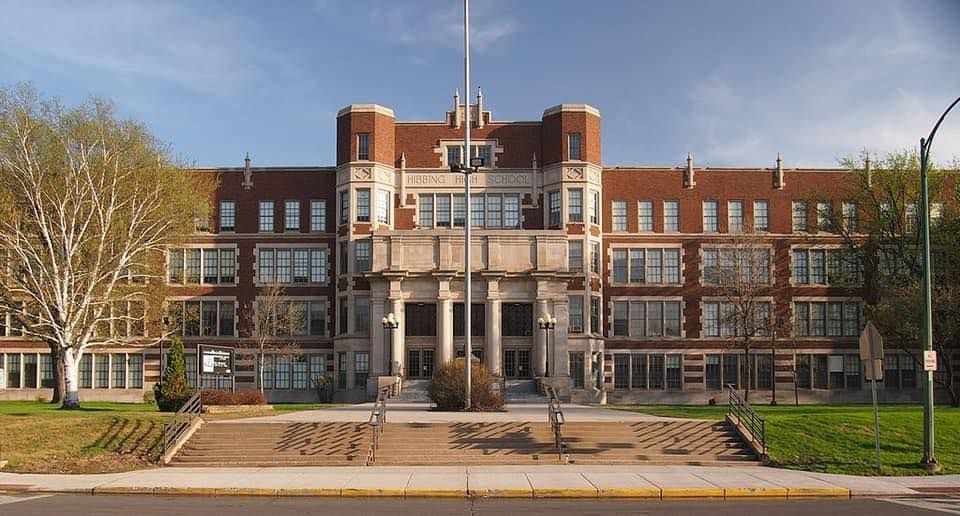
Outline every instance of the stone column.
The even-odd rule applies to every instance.
[[[438,305],[438,319],[439,347],[437,351],[438,355],[438,363],[435,365],[438,367],[447,362],[454,359],[454,352],[453,301],[448,297],[439,300]]]
[[[484,358],[489,371],[495,376],[502,376],[501,359],[502,361],[501,324],[501,304],[499,290],[499,279],[488,279],[488,292],[485,310],[485,318],[486,322],[485,333],[485,338],[486,346]]]
[[[555,329],[551,331],[550,354],[550,376],[563,377],[569,376],[569,361],[567,336],[568,336],[569,315],[568,298],[564,297],[553,300],[553,306],[554,310],[553,317],[557,320]]]
[[[548,313],[548,305],[547,300],[537,298],[533,316],[534,320],[533,323],[535,335],[534,341],[535,343],[533,356],[534,364],[534,376],[543,376],[545,372],[546,362],[546,332],[539,327],[537,321],[543,314]]]
[[[384,298],[372,297],[370,301],[370,323],[371,377],[386,376],[389,371],[389,358],[387,353],[385,340],[386,336],[382,324],[382,320],[385,315],[384,305],[386,300]]]
[[[404,364],[405,360],[403,341],[403,337],[405,330],[404,304],[402,299],[398,297],[391,297],[390,302],[390,308],[396,318],[400,323],[399,327],[391,332],[391,345],[393,364],[393,373],[397,375],[405,374]]]

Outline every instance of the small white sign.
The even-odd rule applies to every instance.
[[[935,350],[925,350],[923,355],[924,367],[924,371],[937,371],[937,355]]]

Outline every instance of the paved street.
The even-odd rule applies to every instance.
[[[668,502],[623,500],[619,501],[599,500],[421,500],[387,499],[261,498],[234,497],[230,498],[86,495],[55,495],[51,496],[0,496],[0,513],[7,515],[92,514],[103,515],[200,514],[240,516],[270,514],[274,516],[313,514],[395,515],[434,514],[513,515],[519,513],[527,515],[598,515],[602,514],[691,515],[798,515],[869,516],[960,514],[960,497],[932,497],[924,499],[875,499],[784,501],[676,501]]]

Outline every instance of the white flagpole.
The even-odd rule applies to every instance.
[[[469,0],[464,0],[464,76],[466,101],[465,106],[465,116],[464,151],[461,157],[464,175],[465,233],[464,252],[465,274],[465,297],[464,310],[465,330],[464,334],[465,342],[465,410],[469,410],[471,406],[471,385],[472,351],[471,343],[472,325],[471,317],[472,311],[471,256],[471,231],[472,219],[471,208],[470,165],[471,152],[470,135],[471,129],[470,86],[469,41]]]

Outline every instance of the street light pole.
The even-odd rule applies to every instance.
[[[394,313],[390,312],[387,316],[382,319],[382,327],[386,330],[387,338],[387,343],[389,362],[389,371],[390,376],[395,376],[394,369],[394,360],[392,347],[392,332],[399,327],[399,322],[395,317]]]
[[[923,323],[922,342],[924,351],[932,351],[933,334],[932,323],[932,309],[929,220],[928,169],[929,154],[935,134],[946,116],[960,101],[959,96],[943,113],[928,136],[920,139],[921,181],[921,208],[922,262],[923,266],[922,281],[923,313]],[[939,471],[941,466],[935,457],[934,450],[935,437],[934,430],[934,402],[933,371],[925,371],[924,379],[924,450],[920,465],[929,471]]]
[[[550,374],[549,331],[554,329],[556,324],[556,318],[545,312],[537,321],[539,328],[544,331],[545,347],[545,367],[544,376],[549,378]]]

